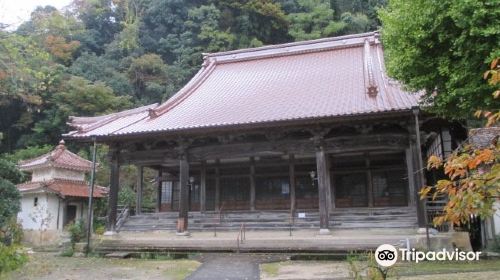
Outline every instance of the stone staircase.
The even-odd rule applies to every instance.
[[[220,220],[218,212],[205,212],[207,213],[193,212],[189,212],[189,231],[225,231],[238,230],[243,223],[247,230],[290,230],[291,226],[293,230],[302,229],[312,229],[319,228],[319,212],[312,210],[308,211],[298,211],[292,224],[289,211],[229,211],[223,212]],[[330,215],[330,228],[335,229],[382,228],[413,228],[417,227],[417,218],[415,208],[407,207],[390,207],[385,208],[357,208],[335,209]],[[174,212],[164,212],[160,213],[154,213],[131,216],[121,226],[120,231],[141,231],[164,230],[175,231],[178,213]],[[298,213],[305,213],[305,217],[298,219]]]

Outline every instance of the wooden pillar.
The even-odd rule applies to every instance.
[[[251,157],[250,160],[250,210],[253,211],[255,210],[255,205],[256,187],[255,168],[255,162],[254,157]]]
[[[332,185],[331,180],[332,182],[331,175],[331,171],[330,173],[331,167],[331,163],[330,156],[328,155],[325,156],[326,170],[328,171],[326,179],[326,183],[325,185],[327,186],[325,190],[327,203],[328,211],[330,214],[332,210],[333,209],[332,204]]]
[[[136,199],[136,207],[135,211],[136,215],[140,215],[142,212],[143,183],[143,170],[144,170],[143,166],[137,166],[137,173]]]
[[[370,207],[374,207],[373,187],[372,176],[370,166],[370,160],[369,155],[367,152],[365,155],[365,166],[367,171],[366,174],[367,190],[368,206]]]
[[[327,167],[327,156],[324,150],[323,144],[317,147],[316,154],[317,175],[318,189],[319,206],[320,222],[320,234],[329,234],[329,207],[327,190],[330,186],[328,185],[330,173]]]
[[[329,203],[330,208],[330,212],[331,214],[336,207],[335,204],[335,186],[333,174],[331,173],[332,171],[333,160],[335,160],[331,157],[328,157],[328,162],[327,160],[328,165],[328,169],[330,172],[329,177],[329,181],[330,189],[329,187],[330,193],[330,205]]]
[[[157,191],[157,195],[156,212],[160,212],[162,210],[161,207],[161,200],[162,194],[161,190],[162,184],[162,173],[161,166],[157,173],[157,185],[156,187]]]
[[[417,194],[416,193],[415,182],[414,169],[411,144],[410,142],[410,147],[405,150],[405,155],[407,168],[408,184],[408,195],[407,193],[408,206],[412,206],[415,207],[416,205],[416,198]]]
[[[206,210],[206,163],[204,160],[201,164],[200,171],[200,212],[205,212]]]
[[[417,206],[417,215],[419,227],[427,227],[426,201],[427,200],[421,200],[418,194],[421,188],[425,185],[424,170],[421,147],[419,120],[419,108],[414,108],[413,112],[414,116],[413,129],[409,131],[411,131],[414,133],[411,145],[413,150],[413,155],[414,161],[416,189],[415,196],[418,201]]]
[[[217,159],[215,163],[215,200],[215,210],[220,210],[221,205],[220,200],[220,171],[219,160]]]
[[[295,159],[294,154],[290,154],[289,157],[289,176],[290,196],[290,207],[291,215],[295,217],[296,205],[296,198],[295,187],[296,183],[295,170]]]
[[[119,186],[119,171],[120,167],[119,162],[119,150],[115,149],[116,150],[110,151],[110,185],[108,205],[108,210],[107,231],[115,231],[116,222],[117,216],[117,209]]]
[[[189,196],[189,166],[187,158],[185,154],[181,156],[179,163],[179,185],[180,189],[179,202],[179,214],[177,224],[177,233],[182,234],[187,233],[188,225],[188,218]]]

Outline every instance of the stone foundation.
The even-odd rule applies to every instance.
[[[58,245],[64,238],[64,234],[62,231],[54,230],[39,231],[37,230],[23,230],[23,242],[33,246],[45,246]]]

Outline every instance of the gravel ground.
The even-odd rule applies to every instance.
[[[259,267],[258,265],[259,257],[251,255],[230,255],[224,254],[218,255],[214,254],[209,257],[205,257],[202,265],[189,277],[186,279],[193,280],[256,280],[260,279],[259,274]]]

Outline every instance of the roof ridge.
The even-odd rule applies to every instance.
[[[17,165],[18,167],[25,164],[35,161],[44,157],[49,157],[53,151],[53,150],[50,151],[34,158],[22,160],[19,161]]]
[[[205,61],[208,59],[215,60],[217,64],[231,63],[280,57],[289,56],[295,56],[303,54],[321,52],[362,46],[368,40],[370,45],[375,44],[380,44],[378,37],[378,33],[374,32],[367,33],[343,36],[339,37],[333,37],[314,40],[290,43],[278,45],[273,45],[256,48],[231,51],[204,56]]]
[[[331,37],[315,39],[313,40],[308,40],[278,44],[269,45],[258,47],[250,48],[246,48],[234,50],[212,53],[202,53],[206,57],[213,57],[229,55],[243,53],[248,53],[261,51],[266,50],[274,49],[278,49],[297,46],[303,46],[327,42],[332,42],[344,40],[357,38],[361,38],[373,36],[376,36],[380,33],[377,31],[370,32],[356,34],[353,34]]]

